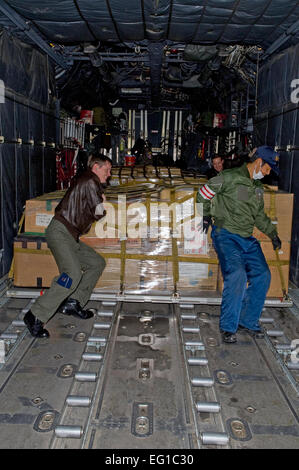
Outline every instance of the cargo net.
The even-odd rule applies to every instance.
[[[222,278],[217,256],[214,250],[210,236],[202,233],[201,207],[195,202],[198,189],[206,180],[182,175],[178,169],[165,169],[157,174],[157,169],[146,168],[147,175],[131,175],[130,170],[119,175],[119,168],[113,171],[111,185],[106,191],[107,200],[105,204],[107,215],[99,221],[93,224],[89,232],[81,237],[81,241],[92,247],[106,259],[106,267],[95,287],[95,291],[119,294],[169,295],[196,296],[201,292],[222,293]],[[14,267],[11,273],[15,286],[48,288],[54,276],[58,275],[58,269],[44,237],[44,231],[54,213],[54,209],[63,195],[64,191],[58,191],[27,201],[24,219],[25,231],[15,239],[14,252]],[[282,239],[282,250],[280,254],[274,252],[271,241],[256,229],[254,235],[260,242],[271,271],[272,279],[268,297],[283,297],[287,294],[290,248],[291,221],[286,211],[292,204],[292,195],[266,188],[264,198],[266,211],[274,223],[278,224],[278,230]]]

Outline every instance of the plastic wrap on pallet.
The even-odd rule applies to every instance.
[[[210,241],[200,230],[200,215],[195,207],[195,200],[198,186],[166,186],[160,182],[158,185],[139,183],[125,187],[110,187],[106,194],[107,198],[106,204],[107,216],[94,224],[88,234],[81,237],[81,241],[90,245],[106,259],[106,267],[96,286],[96,291],[113,292],[149,293],[162,292],[175,293],[202,290],[216,290],[217,282],[218,262]],[[36,242],[33,237],[26,239],[26,233],[15,240],[15,263],[14,282],[16,286],[25,286],[48,287],[53,277],[58,274],[57,267],[45,240],[40,237]],[[42,202],[49,211],[49,219],[54,214],[55,204],[57,199],[54,193],[44,197]],[[30,269],[21,269],[26,264]],[[41,200],[36,202],[37,208]]]
[[[211,291],[222,290],[222,283],[217,256],[213,248],[210,235],[204,235],[200,229],[201,221],[200,209],[195,201],[198,187],[204,183],[176,185],[169,185],[160,179],[155,185],[150,181],[137,181],[119,186],[112,186],[107,189],[105,207],[107,214],[104,218],[93,224],[89,232],[81,237],[81,241],[91,246],[106,259],[106,267],[96,286],[96,292],[148,294],[160,293],[191,295],[200,291]],[[260,242],[270,267],[272,275],[272,283],[268,295],[274,297],[283,295],[282,284],[287,288],[291,222],[289,214],[293,203],[293,195],[277,191],[270,187],[265,190],[265,210],[278,228],[283,244],[279,259],[273,259],[274,253],[270,239],[264,241],[264,236],[259,232],[255,234]],[[25,239],[15,239],[15,264],[14,281],[16,286],[25,286],[49,287],[53,277],[58,274],[57,267],[44,238],[44,243],[35,243],[31,236],[31,244]],[[54,213],[58,192],[47,195],[32,202],[38,208],[41,201],[47,210],[50,218]],[[41,217],[40,207],[36,215],[46,222],[46,216]]]

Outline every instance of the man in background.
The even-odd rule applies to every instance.
[[[224,159],[222,156],[218,155],[214,155],[212,158],[212,168],[210,168],[207,172],[206,177],[207,175],[207,179],[211,179],[213,177],[217,176],[224,168]]]

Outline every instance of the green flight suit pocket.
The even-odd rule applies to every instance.
[[[237,188],[237,197],[239,201],[248,201],[249,199],[249,194],[248,187],[244,185],[239,185]]]

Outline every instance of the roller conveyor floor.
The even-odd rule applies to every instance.
[[[207,449],[297,449],[299,440],[299,318],[296,304],[286,307],[265,307],[261,321],[266,334],[264,339],[254,339],[245,333],[237,333],[238,343],[230,345],[222,343],[218,328],[220,305],[156,302],[132,302],[91,300],[88,306],[95,309],[95,317],[85,321],[57,313],[46,326],[51,335],[49,339],[35,339],[30,336],[21,320],[35,298],[19,298],[3,295],[0,300],[0,449],[179,449],[183,451]]]

